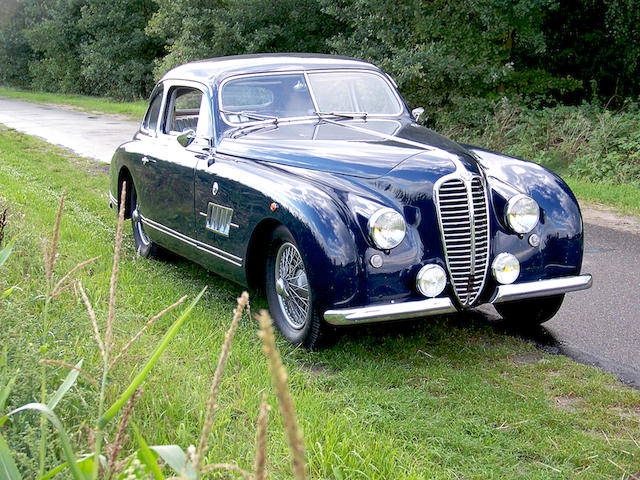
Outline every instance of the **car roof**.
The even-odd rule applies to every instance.
[[[301,53],[282,53],[280,54],[261,54],[220,57],[187,63],[174,68],[168,72],[162,77],[161,81],[172,79],[183,80],[189,80],[207,84],[215,83],[228,77],[240,74],[262,73],[269,72],[298,70],[302,71],[341,68],[355,68],[379,71],[377,67],[369,63],[351,58],[329,55]]]

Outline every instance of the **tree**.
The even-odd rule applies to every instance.
[[[544,57],[545,68],[556,74],[569,74],[582,80],[586,87],[593,96],[597,95],[607,100],[613,97],[636,96],[640,94],[640,84],[637,79],[640,74],[640,4],[635,0],[565,0],[560,4],[554,5],[550,10],[543,28],[549,46],[548,55]]]
[[[29,63],[37,58],[25,35],[26,28],[35,21],[39,20],[40,16],[31,2],[25,2],[18,0],[5,0],[0,3],[0,83],[23,88],[30,86]]]
[[[219,0],[215,1],[201,0],[190,1],[182,0],[160,0],[158,12],[152,18],[147,29],[147,33],[163,36],[167,44],[168,54],[159,62],[156,71],[157,76],[176,65],[197,59],[235,54],[267,52],[328,52],[327,39],[334,35],[342,28],[342,24],[330,15],[324,13],[319,0],[280,0],[276,2],[269,0]]]
[[[527,69],[527,65],[519,64],[522,52],[541,53],[546,47],[540,29],[543,19],[542,10],[551,0],[461,0],[455,3],[444,0],[411,0],[399,3],[391,0],[351,0],[338,3],[328,0],[323,0],[325,11],[348,26],[346,30],[328,41],[334,52],[367,59],[382,66],[394,76],[411,103],[425,102],[440,106],[449,102],[456,96],[475,97],[507,92],[513,84],[517,68]]]
[[[81,61],[81,72],[85,80],[88,92],[95,95],[108,96],[120,99],[133,99],[147,97],[154,82],[152,72],[154,59],[160,56],[163,45],[161,40],[155,36],[145,34],[145,27],[158,7],[153,0],[84,0],[78,25],[81,30],[86,32],[80,45]]]
[[[83,92],[85,83],[81,71],[81,63],[79,49],[79,45],[83,37],[83,32],[77,25],[80,18],[80,11],[83,0],[30,0],[32,11],[40,8],[40,21],[34,22],[24,30],[24,34],[37,57],[30,60],[29,67],[31,78],[31,87],[40,90],[73,93]]]

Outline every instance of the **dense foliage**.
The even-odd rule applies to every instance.
[[[640,112],[637,104],[630,104],[624,110],[613,113],[594,105],[570,106],[558,106],[553,108],[531,109],[504,99],[492,105],[491,110],[478,125],[461,122],[455,122],[450,118],[443,117],[438,129],[461,142],[479,145],[515,156],[535,161],[561,173],[592,182],[619,184],[640,187]]]
[[[97,94],[129,100],[146,96],[157,77],[176,64],[195,59],[241,53],[299,51],[342,54],[370,60],[382,66],[395,77],[410,103],[426,104],[432,110],[473,111],[489,105],[486,100],[506,96],[528,106],[538,107],[589,100],[614,101],[615,107],[640,94],[640,5],[634,0],[466,0],[451,2],[444,0],[394,2],[386,0],[118,0],[4,0],[0,6],[0,84],[51,91]]]
[[[640,183],[637,132],[637,102],[640,95],[640,6],[636,0],[425,0],[221,0],[2,0],[0,7],[0,84],[49,92],[81,93],[123,100],[146,98],[156,79],[176,65],[203,58],[257,52],[317,52],[344,55],[371,61],[392,75],[410,106],[426,106],[426,125],[451,133],[458,140],[477,142],[545,163],[583,177]],[[574,143],[542,144],[551,128],[578,132]],[[512,145],[531,145],[533,150],[525,152],[512,148],[509,138],[517,139]],[[505,138],[495,138],[495,132],[508,132]]]

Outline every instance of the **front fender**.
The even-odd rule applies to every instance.
[[[255,213],[270,208],[269,215],[257,215],[260,224],[267,222],[283,224],[290,230],[305,260],[309,283],[315,293],[315,303],[322,311],[330,306],[347,304],[356,294],[362,270],[362,263],[353,230],[353,222],[336,196],[331,190],[308,179],[294,176],[289,172],[282,169],[264,164],[258,167],[254,162],[252,172],[247,171],[243,182],[259,191],[263,197],[257,200],[260,205]]]
[[[567,185],[559,176],[538,164],[474,147],[468,147],[477,155],[485,173],[491,192],[490,198],[494,213],[492,221],[494,234],[492,251],[494,255],[502,251],[508,251],[517,255],[521,263],[521,273],[518,281],[529,281],[578,274],[581,268],[583,255],[583,226],[581,213],[577,200]],[[532,248],[527,241],[531,234],[517,236],[510,231],[504,214],[507,200],[513,195],[521,192],[532,197],[540,207],[541,215],[539,223],[532,232],[540,237],[540,247]]]

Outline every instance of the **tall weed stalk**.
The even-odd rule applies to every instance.
[[[136,399],[142,395],[142,385],[149,372],[205,292],[206,286],[170,327],[149,358],[109,408],[105,405],[111,372],[129,348],[163,315],[182,304],[187,298],[183,297],[154,316],[117,352],[114,347],[113,335],[117,308],[118,274],[120,267],[126,184],[122,190],[109,288],[108,309],[106,324],[103,328],[81,281],[72,277],[98,257],[80,263],[59,279],[55,271],[59,235],[64,205],[65,193],[61,198],[50,243],[43,240],[43,256],[46,284],[42,322],[43,326],[41,350],[43,355],[47,353],[47,336],[50,328],[49,309],[50,302],[62,293],[73,288],[78,292],[86,309],[92,334],[99,352],[102,366],[100,379],[95,379],[83,367],[83,359],[75,365],[57,360],[41,358],[42,374],[40,402],[25,405],[0,418],[0,426],[16,413],[27,411],[40,412],[39,479],[49,479],[66,468],[74,480],[128,478],[164,478],[158,459],[162,459],[167,468],[172,468],[178,479],[198,480],[218,470],[226,470],[247,479],[263,480],[267,478],[267,418],[270,407],[265,393],[261,402],[256,423],[254,472],[246,471],[233,461],[208,462],[209,444],[225,369],[231,354],[232,341],[245,311],[249,313],[249,296],[245,291],[237,300],[231,323],[226,333],[208,395],[205,415],[197,446],[191,446],[185,450],[176,445],[149,446],[136,426],[131,423],[131,415]],[[276,346],[271,319],[265,311],[257,317],[260,327],[258,334],[261,339],[290,450],[294,477],[299,480],[307,479],[303,436],[298,424],[292,398],[288,388],[288,377]],[[79,456],[72,447],[69,435],[54,410],[58,403],[81,374],[97,391],[98,402],[89,437],[89,453]],[[53,426],[59,437],[65,462],[46,471],[46,433],[47,421]],[[46,367],[50,365],[62,366],[70,370],[67,377],[47,403]],[[10,480],[21,480],[5,441],[0,433],[0,466]],[[107,427],[119,414],[120,420],[113,441],[109,444],[106,440]],[[140,448],[124,455],[130,427]],[[9,392],[2,391],[1,395],[5,400]]]

